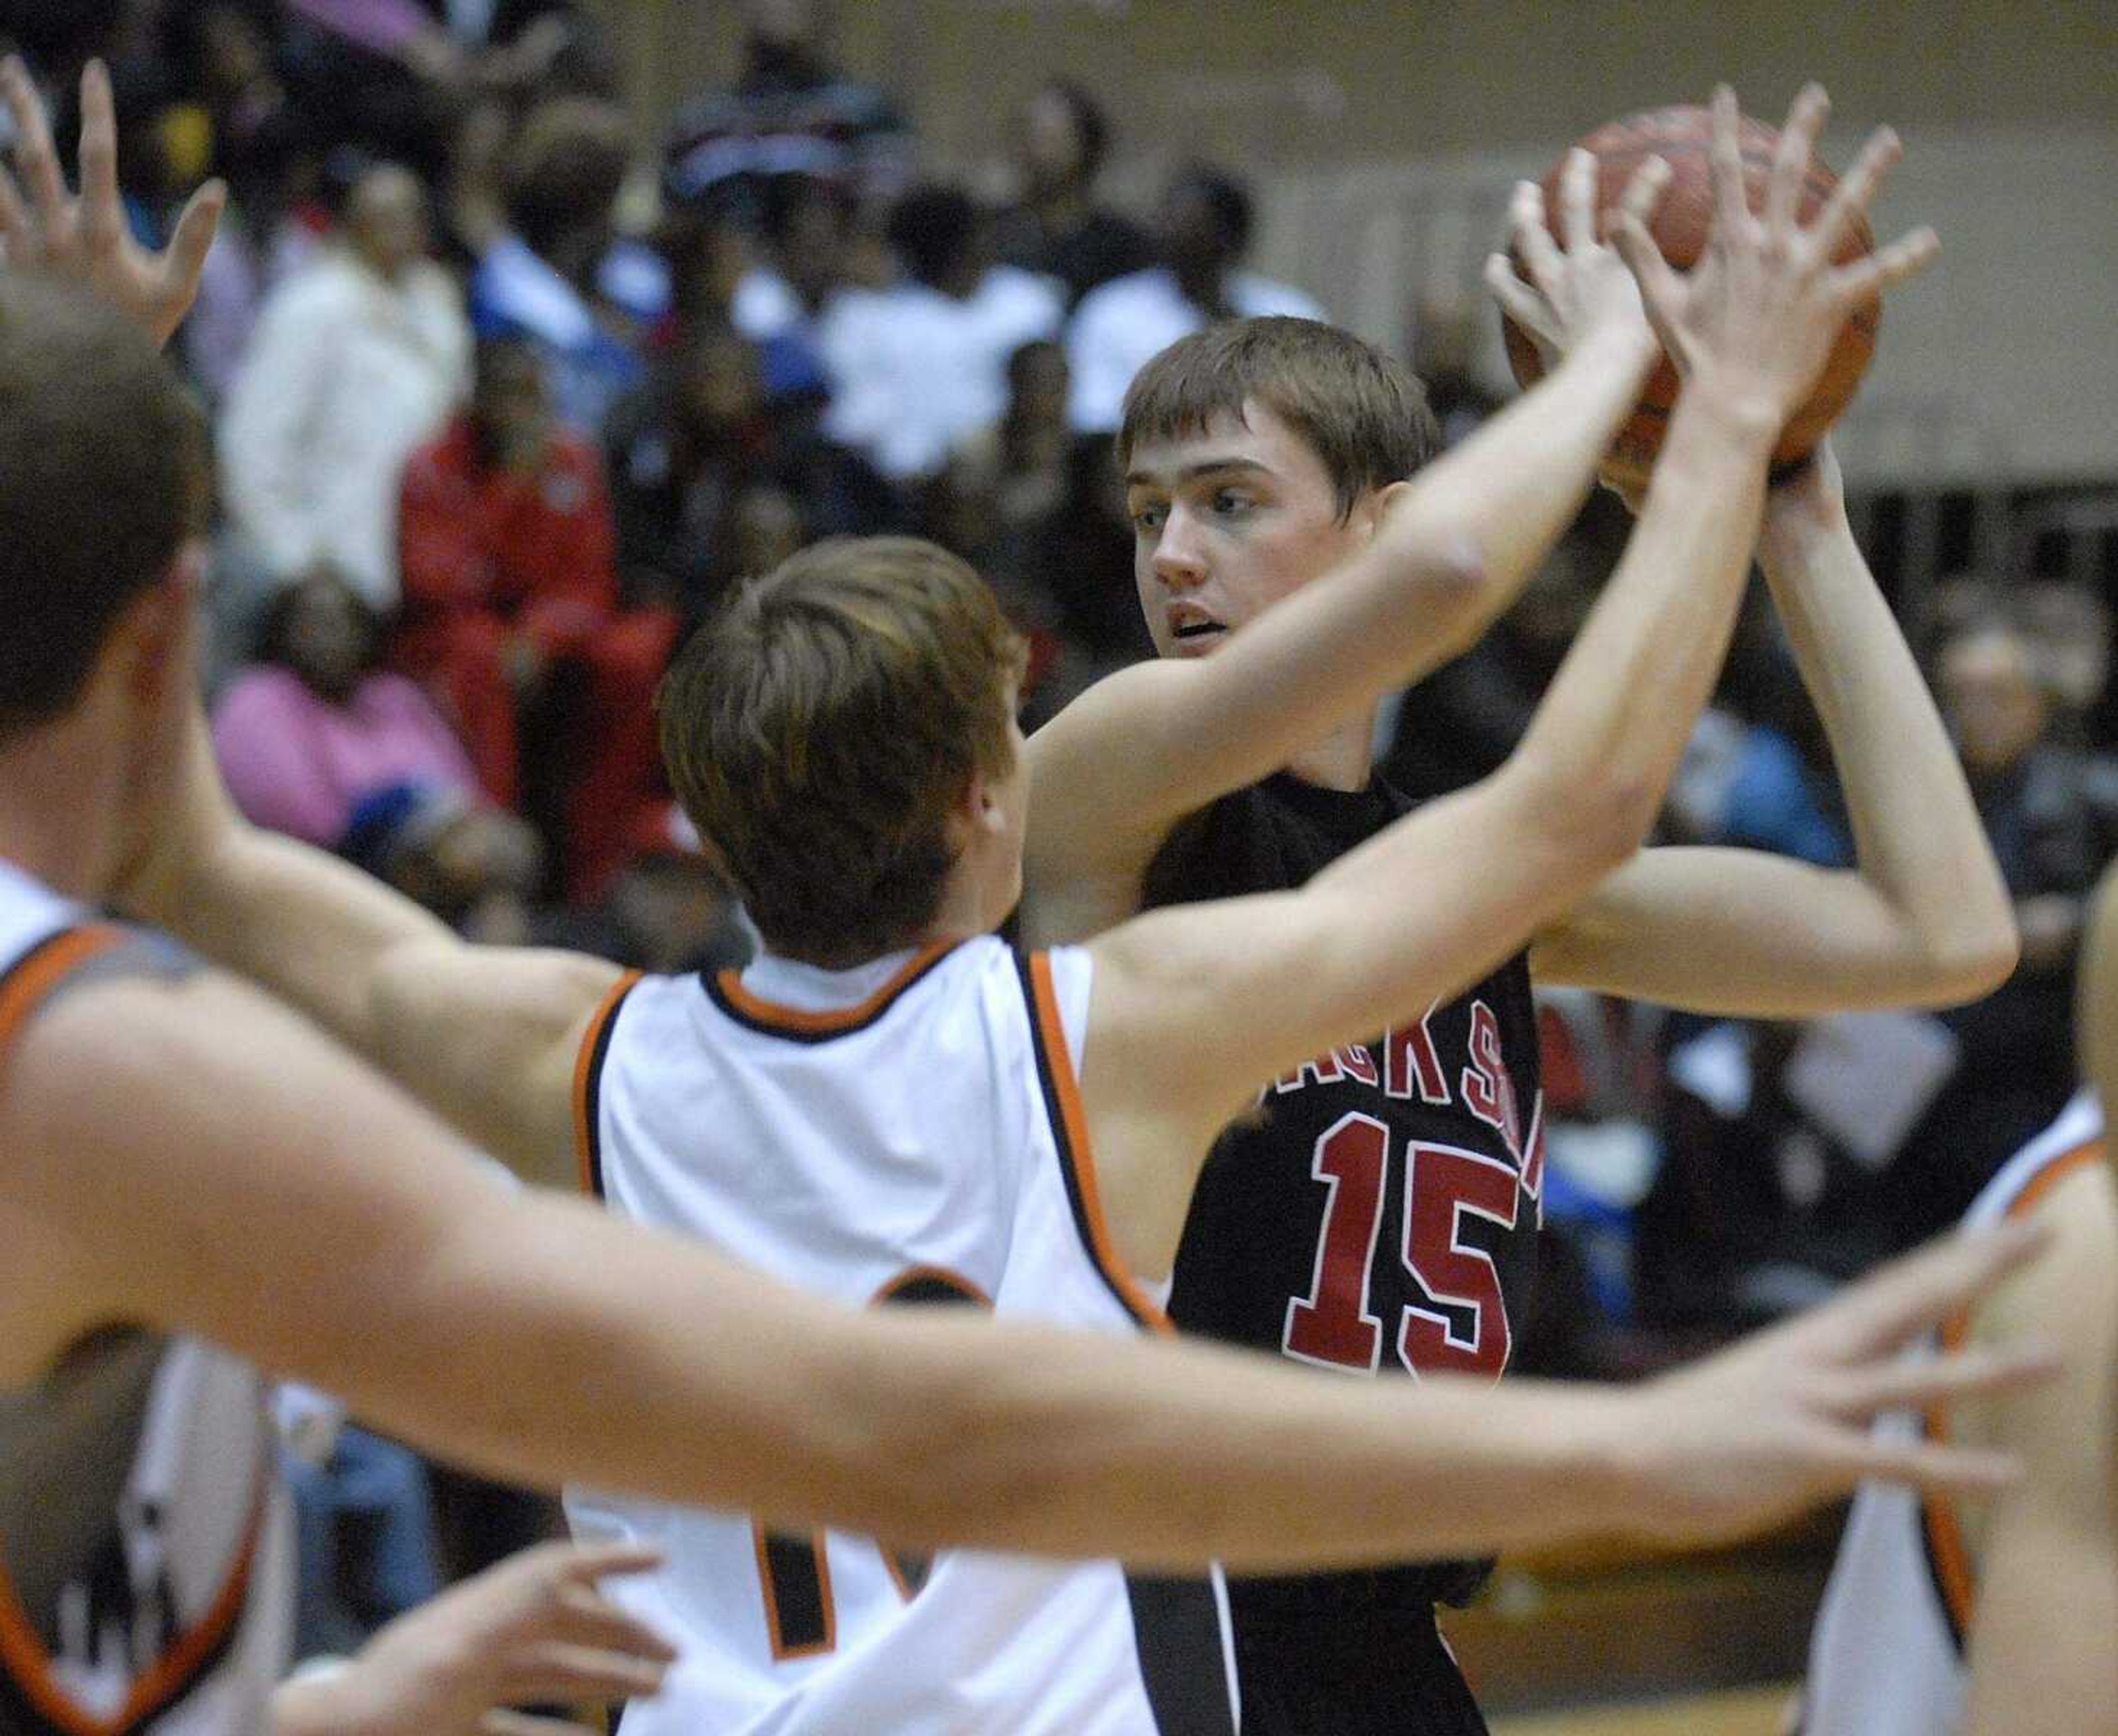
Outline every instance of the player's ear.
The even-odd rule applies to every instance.
[[[993,797],[983,772],[973,768],[957,798],[950,803],[945,818],[944,842],[952,860],[961,856],[980,831],[988,824],[988,816],[994,806]]]
[[[1355,506],[1355,520],[1365,539],[1371,537],[1389,516],[1397,504],[1410,490],[1410,482],[1399,480],[1365,492]]]
[[[110,650],[120,661],[127,686],[136,703],[151,707],[164,701],[178,684],[192,678],[197,597],[201,588],[203,556],[199,545],[187,542],[155,582],[141,591],[125,607],[111,636]]]

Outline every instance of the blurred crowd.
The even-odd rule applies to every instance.
[[[651,698],[673,647],[728,587],[821,536],[902,530],[933,537],[983,572],[1033,645],[1026,726],[1149,647],[1131,584],[1131,533],[1110,441],[1132,372],[1177,335],[1232,314],[1326,315],[1304,292],[1245,270],[1253,205],[1240,176],[1209,163],[1178,167],[1151,210],[1118,210],[1098,193],[1113,123],[1091,90],[1054,78],[994,126],[1012,195],[997,205],[923,173],[916,119],[838,67],[800,4],[749,0],[741,63],[713,69],[653,149],[620,99],[616,54],[595,16],[565,0],[20,0],[5,25],[71,140],[77,71],[91,53],[113,67],[131,220],[152,242],[204,177],[224,178],[232,200],[176,353],[214,413],[218,461],[206,640],[215,741],[237,800],[254,820],[340,852],[483,939],[573,944],[654,969],[738,958],[747,943],[661,779]],[[1528,1360],[1551,1373],[1607,1373],[1784,1310],[1956,1217],[1998,1161],[2055,1113],[2070,1087],[2071,977],[2086,895],[2118,843],[2118,764],[2099,752],[2111,624],[2102,596],[2079,585],[1995,572],[1945,585],[1924,647],[2021,916],[2023,965],[1999,994],[1964,1010],[1778,1024],[1704,1019],[1571,993],[1544,998],[1554,1304]],[[1852,848],[1820,730],[1764,608],[1753,609],[1664,818],[1669,842],[1746,843],[1843,868]],[[1623,509],[1599,497],[1498,630],[1387,713],[1385,773],[1416,796],[1454,788],[1500,764],[1624,542]],[[308,1507],[320,1550],[339,1509],[397,1516],[368,1537],[361,1626],[465,1562],[432,1527],[419,1472],[352,1430],[326,1429]],[[1436,310],[1412,349],[1450,438],[1491,410],[1463,315]],[[474,1557],[543,1517],[469,1522]]]

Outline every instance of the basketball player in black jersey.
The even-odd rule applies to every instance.
[[[1578,152],[1562,182],[1564,246],[1548,240],[1536,188],[1518,188],[1512,222],[1527,284],[1496,255],[1487,274],[1512,313],[1539,332],[1560,389],[1509,409],[1442,459],[1417,383],[1358,339],[1312,322],[1263,319],[1209,327],[1163,351],[1133,382],[1117,446],[1136,531],[1135,580],[1163,658],[1093,689],[1031,741],[1037,790],[1025,857],[1024,938],[1038,945],[1080,938],[1148,907],[1296,888],[1390,824],[1408,804],[1372,773],[1369,749],[1376,704],[1460,649],[1510,600],[1584,496],[1656,352],[1633,280],[1593,233],[1588,160]],[[1709,1011],[1790,1017],[1865,1005],[1954,1004],[1990,990],[2012,963],[2005,897],[1945,732],[1849,531],[1828,453],[1767,500],[1757,552],[1833,745],[1859,851],[1856,870],[1836,875],[1750,852],[1643,849],[1482,981],[1260,1088],[1258,1112],[1224,1132],[1202,1173],[1176,1267],[1171,1312],[1181,1327],[1353,1375],[1503,1373],[1525,1304],[1542,1200],[1543,1138],[1531,976]],[[1484,1564],[1448,1562],[1346,1575],[1232,1583],[1246,1729],[1264,1733],[1478,1732],[1484,1724],[1435,1626],[1433,1606],[1475,1590]],[[1463,539],[1461,583],[1410,582],[1392,551],[1438,530]],[[1893,145],[1887,138],[1847,178],[1866,192]],[[1787,135],[1817,121],[1820,95],[1806,92]]]

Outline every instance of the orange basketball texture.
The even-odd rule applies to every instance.
[[[1695,265],[1711,230],[1713,207],[1710,157],[1713,124],[1709,109],[1686,105],[1636,114],[1603,125],[1579,142],[1598,159],[1596,198],[1599,234],[1607,234],[1610,213],[1641,163],[1651,155],[1664,157],[1672,173],[1650,229],[1665,257],[1681,271]],[[1772,455],[1776,470],[1805,459],[1850,402],[1872,357],[1880,318],[1880,302],[1872,298],[1853,311],[1835,341],[1810,398],[1787,423]],[[1658,362],[1631,417],[1621,428],[1601,468],[1605,478],[1630,487],[1644,485],[1662,441],[1680,382],[1667,357]],[[1779,133],[1763,123],[1745,117],[1738,134],[1750,208],[1760,211]],[[1502,336],[1518,383],[1527,388],[1541,376],[1544,367],[1533,339],[1504,313]],[[1837,183],[1836,176],[1812,159],[1798,206],[1801,221],[1812,221]],[[1842,265],[1873,250],[1873,235],[1864,220],[1857,219],[1834,254]],[[1556,238],[1560,231],[1559,190],[1564,153],[1541,182],[1548,226]]]

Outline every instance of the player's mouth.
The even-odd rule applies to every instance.
[[[1212,649],[1228,631],[1223,624],[1193,608],[1170,611],[1168,622],[1179,655],[1201,655]]]

